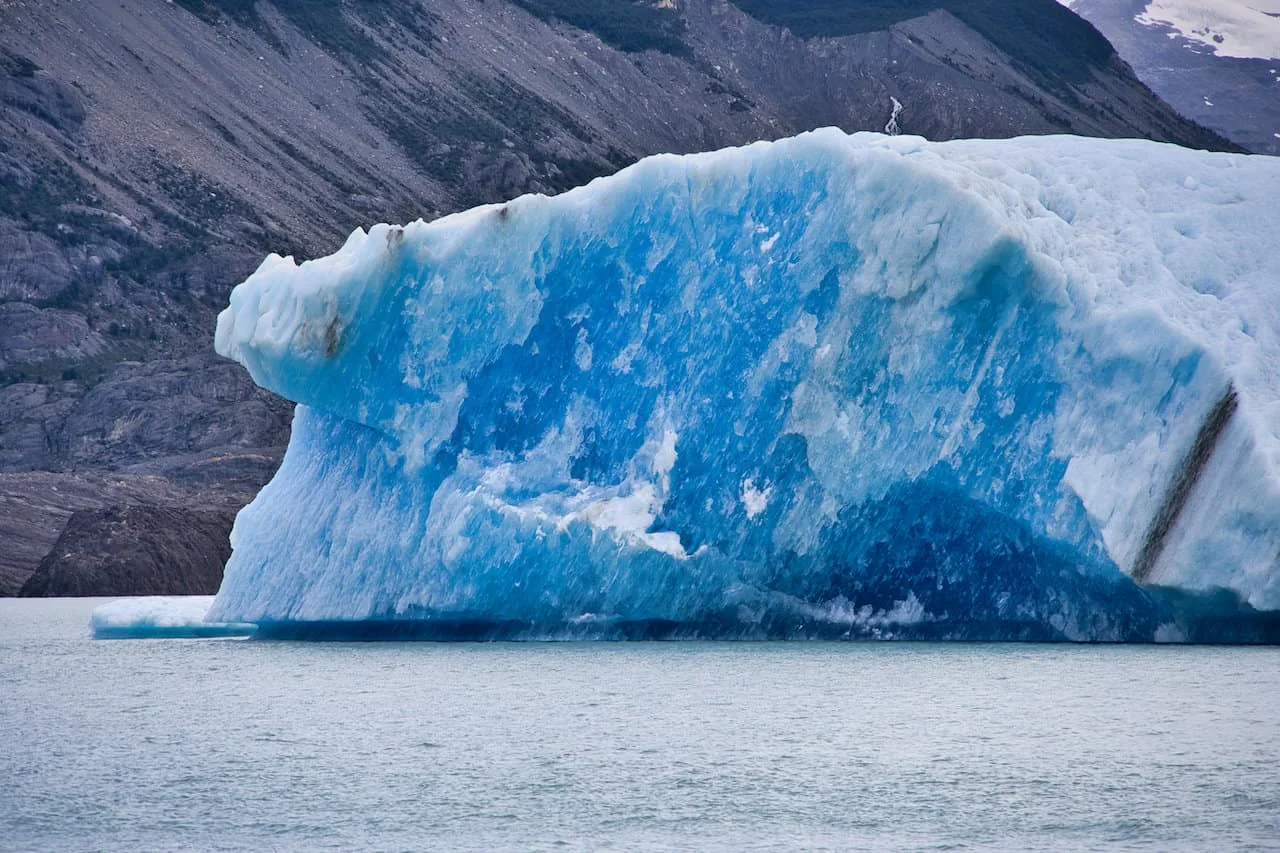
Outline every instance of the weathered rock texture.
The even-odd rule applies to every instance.
[[[162,511],[173,510],[206,520],[196,526],[207,531],[210,524],[222,525],[219,541],[225,542],[233,515],[273,472],[281,457],[277,449],[189,457],[188,468],[169,476],[96,471],[0,473],[0,595],[17,595],[43,561],[43,574],[60,577],[63,590],[80,568],[105,564],[125,553],[136,553],[129,536],[145,534],[146,546],[167,549],[171,556],[160,564],[172,575],[164,589],[186,584],[189,565],[183,560],[190,527],[187,523],[169,524],[184,517]],[[104,537],[79,535],[57,544],[76,513],[93,513],[133,506],[147,507],[151,513],[148,525],[121,527],[109,542]],[[46,586],[31,587],[31,594],[111,594],[83,584],[80,593],[37,592]],[[221,476],[216,483],[201,482],[199,472],[206,467],[216,468]],[[202,586],[196,591],[215,592],[218,580],[209,585],[207,574],[202,574]]]
[[[167,594],[175,595],[208,594],[216,591],[221,580],[223,566],[231,551],[226,532],[235,515],[234,508],[208,508],[196,510],[140,504],[74,512],[48,555],[20,590],[19,594],[29,596],[136,595]]]

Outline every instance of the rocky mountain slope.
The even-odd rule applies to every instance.
[[[1229,142],[1181,118],[1141,84],[1097,32],[1051,0],[858,4],[802,0],[779,10],[757,0],[405,0],[396,4],[374,0],[118,0],[0,0],[0,508],[0,593],[31,592],[88,592],[108,587],[75,580],[77,565],[100,578],[113,553],[187,577],[208,574],[189,546],[194,530],[211,542],[274,469],[287,440],[290,408],[211,353],[213,322],[229,291],[269,250],[309,257],[332,251],[356,225],[427,217],[528,192],[557,192],[659,151],[687,152],[782,136],[818,126],[881,130],[888,125],[935,139],[1063,132],[1155,138],[1197,147],[1230,148]],[[158,590],[154,572],[145,567],[111,592]]]
[[[1140,0],[1063,0],[1073,11],[1089,20],[1110,40],[1143,81],[1181,113],[1210,128],[1255,153],[1280,155],[1280,19],[1277,12],[1252,8],[1266,3],[1237,4],[1250,17],[1233,21],[1231,5],[1207,0],[1192,0],[1172,5],[1201,24],[1199,30],[1186,22],[1164,20],[1169,14],[1168,5]],[[1255,24],[1247,39],[1230,27],[1250,27]],[[1173,24],[1181,23],[1189,32],[1178,30]],[[1280,5],[1272,0],[1270,5],[1280,11]],[[1226,37],[1211,25],[1228,32]]]

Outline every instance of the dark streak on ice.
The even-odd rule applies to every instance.
[[[325,347],[326,355],[330,357],[334,356],[337,352],[342,330],[339,318],[335,316],[326,329],[325,336]]]
[[[1185,506],[1196,483],[1203,472],[1221,437],[1238,408],[1238,394],[1230,383],[1225,392],[1211,410],[1201,427],[1190,450],[1180,465],[1177,474],[1171,483],[1158,511],[1152,520],[1145,537],[1143,547],[1133,565],[1131,576],[1139,583],[1147,582],[1163,550],[1167,537]]]

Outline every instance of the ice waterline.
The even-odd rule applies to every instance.
[[[534,195],[429,222],[357,231],[335,255],[302,264],[273,255],[236,291],[218,321],[217,350],[244,363],[258,383],[299,403],[289,450],[277,476],[237,518],[225,580],[208,616],[295,637],[385,631],[430,636],[879,636],[1153,641],[1159,639],[1276,641],[1280,597],[1280,367],[1280,161],[1143,142],[1051,137],[941,143],[830,130],[708,154],[656,157],[553,199]]]
[[[256,625],[241,623],[220,623],[207,621],[205,617],[213,600],[213,596],[157,596],[119,599],[96,607],[91,615],[90,628],[94,637],[101,639],[188,639],[247,636],[254,633]]]

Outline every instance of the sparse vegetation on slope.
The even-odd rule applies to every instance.
[[[640,0],[513,0],[516,4],[544,20],[559,21],[595,34],[604,42],[625,52],[637,52],[655,50],[675,55],[687,55],[688,48],[683,39],[684,23],[674,8]]]
[[[398,0],[176,0],[179,4],[204,20],[214,24],[223,17],[254,29],[279,46],[274,36],[265,26],[261,14],[261,7],[269,4],[313,42],[337,56],[353,59],[359,62],[369,62],[382,57],[382,52],[368,31],[394,22],[421,37],[429,34],[430,15],[417,4]]]

